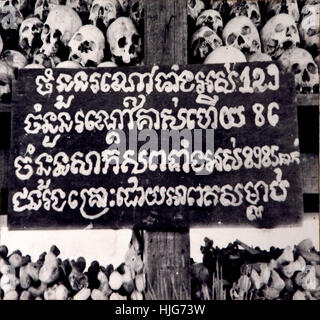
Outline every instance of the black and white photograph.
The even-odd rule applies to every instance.
[[[149,319],[152,313],[160,317],[205,315],[205,303],[217,300],[234,301],[320,300],[319,138],[320,0],[0,0],[0,309],[2,301],[34,300],[120,301],[113,311],[115,317],[128,319],[132,316]],[[154,309],[146,304],[134,309],[130,303],[134,301],[177,301],[173,308],[166,304]],[[182,305],[178,301],[193,302]]]

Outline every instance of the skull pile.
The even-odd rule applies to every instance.
[[[236,62],[278,61],[284,72],[292,72],[295,76],[297,93],[319,93],[319,74],[318,70],[320,49],[320,0],[269,0],[263,1],[233,0],[188,0],[188,57],[189,63],[217,63]]]
[[[11,94],[11,81],[16,73],[14,69],[27,68],[74,68],[97,67],[126,66],[139,65],[143,59],[143,55],[144,5],[144,0],[0,0],[0,101],[7,102]]]
[[[317,251],[310,239],[305,239],[293,247],[287,246],[283,249],[271,247],[269,251],[260,249],[259,247],[253,248],[238,240],[231,243],[225,248],[214,247],[212,239],[204,238],[205,245],[200,247],[201,252],[203,256],[202,262],[191,264],[192,298],[199,300],[320,300],[320,252]]]
[[[143,300],[146,287],[146,282],[144,268],[144,264],[141,257],[141,246],[137,239],[133,237],[127,250],[123,262],[115,269],[112,264],[104,266],[97,261],[93,261],[88,266],[85,258],[81,256],[76,259],[60,259],[60,250],[54,245],[53,245],[48,252],[43,252],[36,261],[32,261],[30,255],[23,255],[19,249],[9,253],[8,247],[4,245],[0,245],[0,301],[3,300]]]

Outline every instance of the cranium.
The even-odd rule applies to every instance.
[[[307,1],[304,5],[301,10],[301,20],[306,17],[310,15],[319,14],[320,6],[320,1],[318,0],[314,0],[316,1]]]
[[[129,0],[128,4],[129,12],[129,16],[137,25],[138,26],[141,24],[144,18],[144,0]]]
[[[6,34],[8,32],[17,30],[23,21],[24,19],[23,15],[19,9],[18,1],[15,6],[14,6],[12,1],[1,1],[0,4],[0,20],[2,29],[4,29]],[[1,35],[5,38],[7,38],[5,34]]]
[[[103,34],[96,26],[92,25],[86,25],[81,27],[73,36],[69,43],[70,51],[69,60],[75,61],[79,63],[84,67],[95,66],[102,62],[104,56],[105,42],[105,38]]]
[[[0,6],[2,8],[7,7],[5,6],[10,6],[14,7],[21,12],[22,11],[28,6],[28,0],[2,0]]]
[[[204,10],[205,10],[205,5],[203,1],[201,0],[188,0],[187,5],[187,13],[192,19],[196,20],[200,13]]]
[[[41,47],[41,34],[43,26],[43,24],[40,19],[39,19],[35,17],[31,17],[33,18],[28,18],[24,20],[20,27],[19,32],[19,46],[22,51],[26,56],[29,59],[35,52],[35,51]]]
[[[247,61],[245,55],[238,49],[234,47],[228,46],[221,46],[215,50],[210,53],[206,58],[204,62],[204,64],[213,64],[224,63],[222,64],[229,63],[240,63],[245,62]]]
[[[43,66],[46,68],[53,68],[62,61],[58,57],[52,56],[46,56],[46,55],[42,53],[37,53],[39,54],[34,55],[32,64],[36,64],[42,66]]]
[[[222,46],[222,41],[215,32],[208,27],[204,26],[199,29],[193,34],[191,43],[193,57],[197,59],[199,62],[203,62],[203,61],[209,53],[218,48]]]
[[[34,63],[32,63],[27,65],[23,68],[26,69],[44,69],[45,67],[41,65]]]
[[[2,60],[6,62],[12,69],[20,69],[24,67],[24,66],[28,64],[26,57],[21,53],[15,50],[7,50],[2,53]]]
[[[74,69],[82,68],[82,66],[78,63],[74,61],[66,60],[68,61],[64,61],[56,65],[56,68],[69,68],[67,69],[73,68],[71,69],[76,68]]]
[[[233,0],[210,0],[210,8],[218,11],[225,22],[230,19],[229,18],[230,12],[233,5]]]
[[[268,54],[259,52],[257,53],[255,53],[247,57],[248,62],[257,62],[272,61],[272,59]]]
[[[73,9],[78,13],[85,12],[85,13],[89,13],[91,9],[93,0],[66,0],[66,6],[70,7]]]
[[[256,27],[253,23],[248,17],[243,16],[239,16],[230,20],[224,28],[222,36],[225,43],[227,45],[235,47],[241,50],[245,55],[249,55],[257,52],[261,52],[261,46],[259,34]]]
[[[284,51],[294,47],[298,47],[300,43],[300,39],[298,31],[294,21],[292,17],[287,14],[281,13],[271,18],[264,26],[261,31],[261,37],[263,48],[265,53],[269,54],[273,59],[279,58]]]
[[[131,0],[118,0],[119,3],[123,12],[126,13],[128,11],[129,1]]]
[[[66,5],[76,11],[79,15],[84,25],[85,24],[86,24],[89,18],[90,13],[92,5],[93,0],[66,0]]]
[[[117,66],[114,62],[110,61],[106,61],[101,63],[96,67],[102,68],[103,67],[117,67]]]
[[[257,1],[251,1],[253,0],[247,1],[243,0],[239,2],[235,2],[232,7],[230,14],[231,17],[244,16],[248,17],[254,24],[257,28],[259,27],[261,22],[261,18],[260,9]]]
[[[37,0],[35,4],[34,12],[34,16],[39,18],[41,21],[45,21],[46,20],[51,9],[56,5],[57,5],[61,4],[61,0]]]
[[[304,49],[298,48],[293,48],[284,52],[279,59],[280,64],[282,69],[286,72],[293,72],[295,77],[296,91],[300,93],[318,93],[319,89],[318,67],[312,57],[310,53]]]
[[[4,61],[0,61],[0,98],[2,102],[9,102],[9,101],[11,97],[11,87],[12,81],[14,78],[14,72],[12,68],[5,62]]]
[[[112,61],[118,65],[129,64],[135,63],[140,60],[140,56],[142,51],[141,43],[141,39],[133,22],[130,18],[126,17],[120,17],[113,22],[109,27],[107,31],[107,40],[109,44],[112,57]]]
[[[57,5],[50,11],[47,19],[42,30],[41,39],[43,43],[40,52],[48,56],[56,55],[57,56],[65,56],[65,48],[75,32],[82,26],[81,20],[78,14],[72,9],[66,6],[61,5]]]
[[[299,12],[297,0],[268,0],[266,4],[267,17],[270,19],[272,17],[276,15],[281,13],[285,13],[291,15],[293,18],[296,24],[299,22],[300,15]]]
[[[90,13],[89,20],[102,31],[104,32],[113,21],[120,16],[121,8],[119,3],[118,0],[94,0],[93,4],[92,5]]]
[[[320,30],[320,4],[318,5],[312,5],[314,6],[309,5],[303,7],[302,12],[304,12],[304,15],[300,23],[299,27],[299,31],[302,43],[304,48],[311,50],[316,54],[317,51],[320,50],[319,36]]]
[[[221,17],[218,11],[211,9],[207,9],[209,10],[202,11],[198,17],[196,23],[196,27],[199,28],[203,26],[207,26],[219,35],[223,34],[222,33],[223,26],[223,22]]]

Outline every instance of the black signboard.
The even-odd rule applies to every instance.
[[[302,198],[299,163],[299,147],[293,75],[281,74],[275,63],[254,63],[249,64],[204,65],[161,67],[137,67],[90,69],[63,69],[21,70],[16,90],[18,101],[13,107],[11,164],[10,171],[9,227],[13,229],[36,228],[82,228],[88,226],[107,228],[136,227],[166,229],[187,226],[232,225],[252,225],[260,227],[270,227],[297,222],[302,211]]]

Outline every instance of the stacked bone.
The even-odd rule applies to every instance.
[[[143,57],[142,47],[144,24],[143,14],[144,0],[35,0],[0,0],[0,100],[5,103],[11,100],[11,84],[16,74],[16,69],[27,68],[72,68],[125,66],[141,64]]]
[[[224,249],[214,248],[212,240],[205,239],[205,246],[201,247],[203,255],[203,263],[194,264],[192,267],[193,273],[193,296],[197,299],[212,299],[215,284],[212,281],[217,272],[216,263],[220,265],[222,272],[222,285],[228,299],[237,300],[320,300],[320,254],[314,247],[311,240],[307,239],[302,241],[292,249],[289,245],[283,249],[270,248],[270,251],[262,250],[258,248],[254,249],[244,244],[238,240]],[[240,250],[238,245],[241,245],[244,249]]]
[[[59,257],[60,252],[58,248],[52,245],[49,252],[42,253],[36,262],[32,262],[30,256],[23,256],[19,250],[14,251],[9,256],[7,246],[0,246],[0,300],[143,300],[145,288],[145,275],[143,271],[143,264],[141,260],[141,256],[134,245],[130,245],[124,262],[116,269],[111,265],[104,267],[94,260],[86,270],[86,260],[81,256],[76,260],[71,260],[67,259],[62,261]]]
[[[276,0],[256,1],[236,0],[232,1],[222,0],[188,0],[188,19],[189,63],[218,63],[235,62],[278,61],[283,71],[294,73],[297,93],[319,93],[319,78],[318,74],[320,46],[319,40],[320,0]]]

